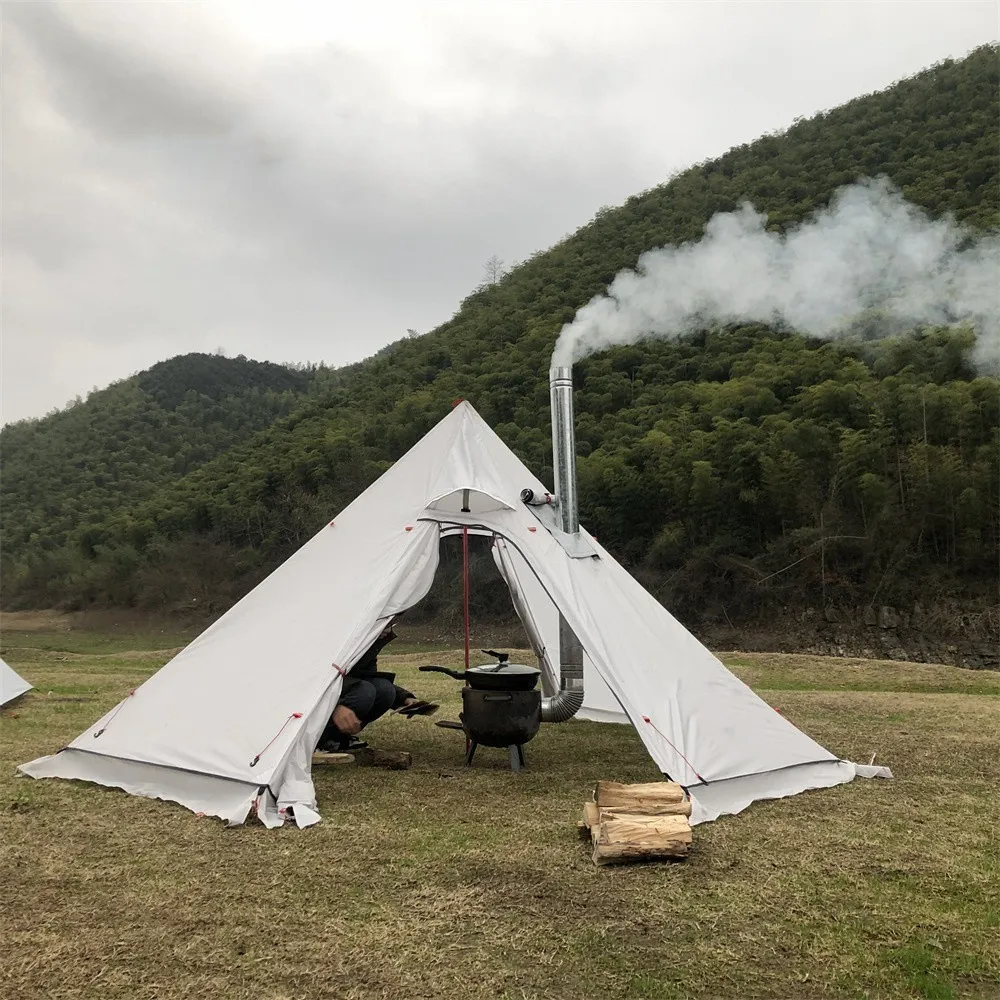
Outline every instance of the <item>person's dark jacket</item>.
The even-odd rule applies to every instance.
[[[352,678],[356,680],[363,680],[378,677],[384,678],[393,683],[396,690],[396,697],[392,709],[400,708],[407,698],[415,698],[413,694],[395,683],[395,674],[377,670],[377,658],[382,649],[397,637],[395,632],[391,631],[386,635],[380,635],[362,656],[349,673],[345,682],[345,691]]]

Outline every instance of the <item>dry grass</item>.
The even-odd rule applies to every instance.
[[[752,687],[770,690],[824,690],[946,693],[1000,695],[1000,673],[994,671],[957,669],[952,666],[901,661],[822,657],[794,654],[738,652],[718,653],[728,666]]]
[[[686,863],[597,870],[575,834],[580,805],[595,779],[655,779],[655,770],[631,729],[585,723],[546,728],[526,749],[530,770],[513,776],[499,751],[481,750],[474,769],[462,767],[462,736],[418,720],[385,719],[368,732],[380,747],[412,750],[415,766],[407,772],[318,767],[315,782],[325,822],[309,830],[227,829],[175,806],[75,783],[14,778],[13,765],[66,743],[167,657],[88,644],[70,632],[62,650],[33,648],[31,636],[6,635],[4,655],[39,688],[0,716],[0,997],[131,998],[477,998],[1000,997],[1000,698],[996,675],[969,674],[951,667],[726,654],[726,659],[788,717],[843,756],[867,760],[873,750],[897,773],[894,782],[867,781],[755,806],[741,816],[697,828],[693,853]],[[386,657],[419,692],[445,702],[444,717],[457,714],[460,685],[439,675],[415,674],[419,662],[457,662],[457,653]]]

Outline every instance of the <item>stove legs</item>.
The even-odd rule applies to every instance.
[[[526,766],[525,759],[522,746],[518,744],[511,744],[508,748],[510,766],[512,771],[519,771]],[[474,741],[470,742],[466,757],[466,766],[471,766],[477,748],[479,744]]]

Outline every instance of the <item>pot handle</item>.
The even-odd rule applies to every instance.
[[[425,665],[418,667],[419,671],[430,672],[437,672],[446,674],[458,680],[466,680],[464,672],[460,672],[436,665]]]

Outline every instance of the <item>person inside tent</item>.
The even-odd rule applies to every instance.
[[[369,744],[356,738],[362,729],[391,710],[410,717],[420,714],[432,714],[440,706],[420,700],[411,692],[395,683],[395,675],[377,670],[377,658],[382,649],[397,637],[393,627],[401,615],[397,615],[386,624],[373,643],[345,677],[340,699],[320,738],[317,749],[322,752],[350,752],[367,748]]]

